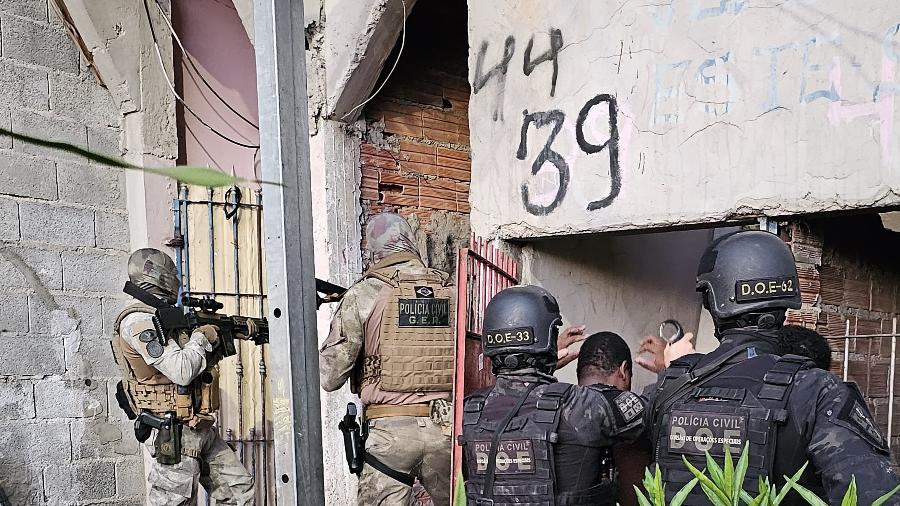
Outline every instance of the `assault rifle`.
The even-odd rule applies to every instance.
[[[259,345],[269,343],[268,324],[266,318],[254,318],[237,315],[232,316],[215,313],[224,306],[211,298],[197,298],[186,296],[182,297],[183,306],[190,308],[186,313],[183,308],[171,304],[139,287],[127,280],[123,292],[152,307],[156,310],[153,320],[160,344],[165,347],[170,331],[190,331],[204,325],[214,325],[219,328],[218,335],[224,358],[236,354],[234,338],[248,339]]]

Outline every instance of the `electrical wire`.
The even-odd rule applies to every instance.
[[[391,69],[377,90],[371,94],[368,98],[353,108],[340,119],[345,119],[377,96],[382,90],[388,81],[398,64],[404,48],[405,42],[407,9],[405,0],[400,0],[402,4],[403,14],[402,21],[401,42],[398,54]]]
[[[181,50],[182,54],[201,81],[214,95],[217,99],[229,109],[233,113],[258,131],[259,129],[258,125],[238,111],[225,100],[205,78],[190,55],[185,48],[171,22],[165,12],[159,0],[154,0],[157,7],[163,19],[169,28],[178,46]]]
[[[158,61],[166,82],[171,92],[179,103],[204,126],[222,139],[238,146],[253,149],[259,148],[260,145],[250,144],[235,140],[218,131],[203,119],[194,111],[188,105],[176,90],[173,83],[166,70],[151,17],[147,0],[143,0],[143,4],[151,34]]]

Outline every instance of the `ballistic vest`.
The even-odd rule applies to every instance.
[[[115,360],[123,379],[117,388],[117,397],[120,403],[126,402],[128,406],[120,406],[126,411],[136,415],[142,411],[149,411],[159,416],[172,411],[179,420],[192,428],[204,428],[211,427],[215,421],[213,414],[219,407],[218,369],[211,366],[187,387],[176,385],[154,367],[146,363],[141,355],[127,342],[119,334],[121,322],[128,316],[135,313],[154,314],[154,308],[141,304],[131,304],[119,315],[114,324],[114,335],[111,343]]]
[[[409,393],[422,392],[452,392],[455,366],[456,303],[454,289],[449,283],[449,275],[441,271],[430,269],[422,273],[405,273],[393,267],[368,272],[366,277],[376,278],[390,285],[391,289],[388,302],[381,319],[377,352],[374,356],[366,356],[363,367],[363,384],[380,382],[380,389],[389,392]]]
[[[800,459],[795,468],[785,473],[793,474],[805,461],[805,451],[795,451],[802,439],[799,434],[791,438],[795,448],[778,448],[779,430],[784,427],[790,416],[787,405],[795,375],[801,370],[814,366],[807,358],[791,355],[781,357],[762,355],[739,362],[721,364],[712,374],[698,375],[698,365],[687,368],[670,367],[658,388],[654,411],[662,397],[668,399],[667,409],[654,413],[652,439],[655,443],[655,460],[660,466],[668,500],[694,478],[683,462],[683,456],[700,470],[706,467],[705,452],[709,452],[721,466],[728,447],[736,463],[745,445],[749,443],[749,456],[744,489],[755,496],[759,477],[770,477],[770,481],[776,481],[775,462],[777,454],[787,464],[796,457]],[[708,504],[708,499],[698,486],[694,488],[685,504]],[[685,379],[697,375],[696,380],[679,389],[672,390],[674,383]],[[736,353],[746,353],[747,347],[741,347]],[[666,395],[677,391],[674,396]]]
[[[563,383],[539,384],[535,384],[522,396],[490,396],[491,389],[469,396],[464,403],[463,431],[458,441],[463,447],[465,480],[468,504],[521,505],[590,505],[614,503],[615,497],[608,481],[586,490],[570,492],[558,491],[553,449],[558,442],[558,431],[564,402],[574,385]]]

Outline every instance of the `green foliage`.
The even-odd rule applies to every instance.
[[[262,181],[248,180],[226,174],[218,170],[207,167],[181,166],[173,167],[144,167],[132,164],[118,158],[99,153],[65,142],[47,140],[11,131],[0,127],[0,135],[5,135],[17,140],[77,155],[99,164],[132,170],[138,170],[174,179],[186,184],[202,186],[213,188],[231,186],[241,183],[280,184]]]
[[[453,506],[466,506],[466,498],[464,481],[461,471],[457,475],[453,495]]]
[[[797,483],[807,467],[807,463],[791,477],[785,476],[786,484],[781,489],[770,483],[768,478],[760,478],[758,484],[758,494],[754,497],[743,489],[749,460],[749,446],[746,444],[735,466],[730,450],[726,449],[724,466],[720,466],[707,452],[706,457],[706,468],[701,471],[684,458],[684,464],[693,475],[694,479],[677,492],[668,506],[681,506],[691,491],[698,483],[711,504],[715,506],[738,506],[742,503],[752,506],[777,506],[782,503],[789,492],[793,489],[810,504],[814,506],[828,506],[828,504],[814,493]],[[654,474],[650,473],[649,469],[645,470],[643,485],[646,495],[639,488],[634,487],[640,506],[667,506],[665,499],[665,484],[662,479],[658,464]],[[857,486],[853,477],[840,506],[857,506]],[[896,493],[900,490],[900,485],[874,502],[871,506],[881,506]]]

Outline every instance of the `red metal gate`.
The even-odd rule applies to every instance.
[[[465,395],[495,383],[489,361],[484,357],[481,344],[482,323],[487,303],[500,291],[511,286],[518,284],[518,264],[513,258],[495,248],[489,243],[473,235],[470,240],[470,247],[460,249],[457,266],[458,305],[456,363],[456,374],[454,392],[454,426],[453,479],[455,483],[461,468],[461,447],[455,444],[457,435],[461,433],[462,415],[462,403]]]

